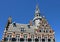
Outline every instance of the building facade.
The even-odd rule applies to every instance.
[[[54,33],[55,33],[52,29],[48,23],[48,22],[45,17],[40,15],[40,11],[38,5],[36,5],[35,14],[33,15],[35,15],[33,19],[34,20],[30,20],[29,24],[22,24],[14,22],[12,22],[12,18],[10,16],[8,19],[7,25],[6,25],[3,36],[2,41],[3,42],[55,42],[55,38]]]

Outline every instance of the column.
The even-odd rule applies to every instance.
[[[40,37],[39,38],[38,37],[39,41],[40,42]]]
[[[41,37],[41,41],[39,42],[42,42],[42,34]]]
[[[45,37],[45,42],[48,42],[48,37]]]
[[[18,42],[18,38],[16,36],[16,42]]]
[[[32,40],[35,42],[35,38]]]
[[[10,42],[10,35],[8,35],[7,40],[8,38],[8,42]]]
[[[34,42],[33,39],[32,37],[32,42]]]
[[[28,39],[25,41],[28,42]]]
[[[47,42],[47,38],[45,38],[45,42]]]
[[[9,42],[9,38],[8,37],[8,42]]]
[[[49,37],[47,35],[47,42],[48,42]]]
[[[53,39],[51,39],[51,42],[53,42]]]
[[[24,42],[27,42],[26,38],[25,37]]]

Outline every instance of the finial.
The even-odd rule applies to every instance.
[[[12,19],[11,15],[8,19],[8,22],[11,23],[12,23]]]
[[[30,26],[34,25],[32,24],[32,20],[30,20]]]
[[[40,12],[38,4],[36,6],[35,13],[35,17],[38,16],[40,16]]]

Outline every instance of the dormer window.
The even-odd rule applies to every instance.
[[[41,30],[38,31],[41,32]]]
[[[44,32],[45,34],[45,29]]]
[[[38,16],[38,15],[37,14],[37,16]]]
[[[30,28],[30,25],[28,25],[28,28]]]
[[[48,33],[48,30],[46,30],[46,33]]]
[[[23,28],[21,28],[21,32],[24,32],[26,30]]]
[[[16,23],[13,23],[13,27],[16,27]]]
[[[42,18],[39,19],[42,20]]]

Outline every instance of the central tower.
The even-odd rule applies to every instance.
[[[36,27],[36,28],[40,26],[40,21],[42,17],[40,16],[40,12],[38,4],[36,6],[35,12],[35,16],[33,20],[34,24]]]

